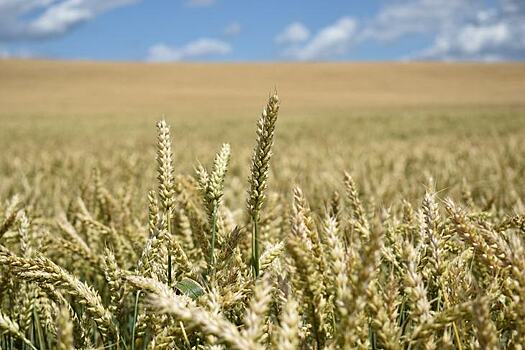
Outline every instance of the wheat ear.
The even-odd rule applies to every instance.
[[[6,333],[11,334],[11,335],[20,339],[31,348],[31,349],[36,350],[36,347],[32,344],[30,340],[28,340],[20,330],[18,324],[13,321],[8,317],[5,315],[0,311],[0,333]]]
[[[217,342],[221,344],[226,345],[228,349],[241,350],[252,349],[253,344],[242,337],[235,325],[214,314],[191,305],[187,298],[176,295],[172,292],[166,289],[160,293],[150,295],[150,304],[161,313],[174,315],[180,321],[187,325],[189,329],[197,329],[206,336],[213,336],[217,338]]]
[[[162,205],[164,218],[167,224],[168,231],[171,236],[171,216],[174,202],[175,192],[175,188],[172,148],[171,142],[170,129],[165,120],[162,120],[157,123],[158,134],[157,153],[157,159],[158,167],[157,178],[159,183],[158,192]],[[167,275],[168,284],[171,284],[171,252],[168,250],[167,259],[168,257],[167,266],[168,270]]]
[[[100,332],[106,339],[110,339],[112,335],[118,337],[118,331],[113,322],[111,313],[103,306],[101,299],[97,292],[92,288],[50,260],[42,256],[33,259],[18,257],[4,250],[0,251],[0,263],[9,267],[12,273],[29,282],[33,282],[46,289],[54,289],[53,287],[60,289],[69,295],[76,298],[79,304],[84,306],[86,311],[93,319],[96,323]]]
[[[211,239],[209,257],[209,261],[212,268],[215,264],[215,252],[217,229],[217,219],[219,207],[224,191],[224,182],[230,158],[230,144],[223,144],[221,149],[217,154],[215,158],[211,175],[204,167],[200,166],[197,169],[199,186],[208,218],[211,234]]]
[[[270,159],[272,155],[272,149],[276,122],[279,109],[279,100],[278,96],[275,92],[270,98],[262,113],[257,125],[257,136],[256,145],[253,152],[251,167],[251,175],[249,180],[250,188],[248,196],[247,205],[252,224],[252,239],[251,248],[252,252],[251,261],[255,278],[259,277],[259,259],[260,255],[259,248],[259,214],[265,198],[265,193],[269,171]]]

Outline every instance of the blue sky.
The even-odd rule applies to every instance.
[[[0,0],[0,57],[38,57],[68,59],[152,61],[277,61],[404,60],[465,60],[492,61],[525,59],[525,0],[303,0],[32,0]]]

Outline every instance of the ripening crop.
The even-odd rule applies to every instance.
[[[467,139],[435,133],[412,139],[410,119],[390,134],[373,132],[364,122],[347,121],[343,130],[333,132],[353,138],[355,147],[345,147],[349,168],[338,168],[343,153],[318,127],[303,130],[312,146],[303,148],[297,135],[282,118],[278,93],[271,93],[256,125],[253,144],[239,149],[227,143],[214,145],[217,152],[188,165],[179,147],[185,135],[164,120],[157,123],[157,145],[122,157],[118,147],[102,148],[94,156],[62,148],[50,153],[27,153],[22,156],[36,167],[30,168],[11,149],[3,162],[0,213],[0,349],[187,349],[287,350],[304,349],[522,349],[525,342],[525,144],[521,136],[509,133],[507,138]],[[439,127],[455,130],[453,121]],[[326,147],[333,157],[320,156]]]

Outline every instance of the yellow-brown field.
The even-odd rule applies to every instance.
[[[488,142],[487,137],[503,133],[517,134],[523,131],[522,119],[525,108],[525,64],[377,63],[233,64],[156,64],[71,62],[9,60],[0,62],[0,145],[16,152],[38,141],[37,152],[67,148],[71,151],[90,152],[111,148],[115,154],[118,146],[152,152],[152,127],[157,120],[164,118],[171,122],[176,143],[177,167],[187,172],[192,170],[196,159],[203,160],[223,142],[230,142],[234,150],[233,164],[244,169],[251,151],[255,121],[269,92],[276,87],[283,102],[277,137],[276,156],[290,163],[291,157],[314,166],[315,174],[336,165],[338,170],[356,168],[349,160],[369,148],[380,147],[393,142],[413,153],[413,142],[434,140],[448,147],[451,140],[462,139],[468,134]]]
[[[0,349],[269,349],[523,349],[525,334],[525,64],[424,63],[194,64],[162,64],[20,61],[0,60]]]
[[[286,100],[286,113],[293,115],[317,115],[327,112],[349,113],[357,110],[419,108],[482,107],[523,107],[525,103],[523,93],[525,86],[525,64],[423,63],[357,63],[255,64],[162,64],[20,61],[1,61],[0,65],[2,114],[53,114],[70,116],[112,114],[128,114],[134,116],[149,116],[163,113],[173,118],[202,117],[221,117],[225,114],[250,115],[249,108],[262,107],[261,95],[265,95],[276,86]]]

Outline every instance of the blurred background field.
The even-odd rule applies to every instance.
[[[509,172],[507,177],[522,176],[511,164],[525,150],[525,63],[484,64],[412,63],[193,64],[189,63],[165,64],[105,63],[15,60],[0,61],[0,169],[3,179],[0,185],[0,197],[5,198],[20,190],[33,200],[54,203],[45,210],[58,206],[64,191],[74,191],[89,178],[93,168],[99,168],[107,187],[115,191],[131,185],[137,192],[136,204],[144,205],[146,190],[154,185],[154,122],[164,117],[172,125],[176,172],[191,174],[198,161],[208,165],[222,142],[231,142],[233,154],[229,188],[236,192],[229,197],[234,207],[242,206],[249,163],[255,132],[255,123],[270,91],[277,87],[282,103],[276,137],[275,155],[270,189],[285,195],[293,182],[298,183],[311,195],[324,197],[339,186],[343,170],[351,170],[363,190],[387,206],[395,197],[420,198],[429,176],[434,176],[439,190],[460,194],[463,181],[475,186],[478,191],[497,188],[503,172]],[[35,197],[35,191],[45,192]]]

